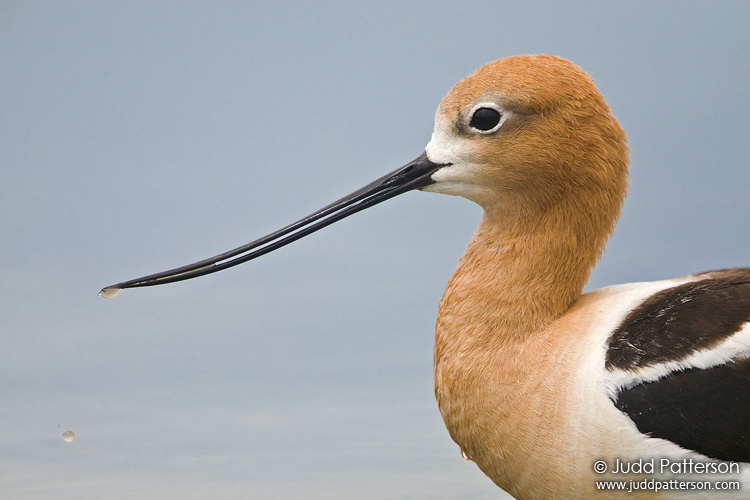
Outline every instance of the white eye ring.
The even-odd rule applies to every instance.
[[[503,124],[506,120],[509,114],[509,112],[503,109],[493,102],[481,102],[472,107],[468,114],[468,126],[471,131],[485,135],[491,134],[497,131]],[[477,111],[484,108],[493,110],[497,112],[499,116],[497,124],[488,129],[484,130],[471,125],[472,121],[474,120],[474,116]]]

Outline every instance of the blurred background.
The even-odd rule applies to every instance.
[[[244,243],[299,218],[418,156],[429,139],[436,105],[455,82],[486,62],[518,53],[551,53],[569,58],[590,72],[628,134],[632,153],[631,189],[617,230],[588,288],[629,281],[652,280],[715,268],[749,265],[750,107],[750,2],[651,2],[337,2],[5,1],[0,2],[0,230],[0,497],[17,499],[244,498],[313,499],[490,499],[503,495],[449,439],[434,401],[432,381],[432,335],[438,300],[482,213],[463,199],[413,192],[350,218],[253,263],[194,281],[125,292],[115,302],[96,297],[102,286],[198,260]]]

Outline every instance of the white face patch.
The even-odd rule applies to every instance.
[[[452,122],[442,115],[438,114],[435,121],[435,127],[430,141],[425,149],[428,158],[433,162],[440,164],[451,164],[438,170],[432,176],[432,180],[436,182],[421,189],[424,191],[460,196],[481,204],[481,200],[486,197],[489,191],[483,184],[480,174],[480,166],[472,161],[474,149],[477,145],[456,134]]]
[[[435,124],[431,139],[425,149],[428,158],[432,161],[439,164],[457,164],[465,161],[468,151],[468,143],[456,134],[450,120],[438,114],[435,119]]]
[[[471,178],[476,176],[477,166],[473,164],[461,164],[442,168],[433,174],[432,179],[436,182],[422,188],[421,191],[459,196],[463,197],[478,204],[482,205],[482,200],[488,198],[491,194],[489,189],[476,182],[471,182]]]

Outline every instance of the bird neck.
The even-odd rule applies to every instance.
[[[619,210],[599,221],[591,219],[592,211],[583,211],[562,201],[535,212],[518,209],[519,204],[510,204],[514,211],[499,209],[485,212],[481,223],[449,282],[440,304],[436,334],[436,362],[439,351],[459,350],[465,353],[475,348],[496,351],[512,344],[522,343],[561,316],[580,295],[611,231]]]
[[[500,486],[507,489],[525,472],[527,454],[542,455],[545,449],[537,447],[545,439],[535,440],[541,431],[517,432],[545,410],[543,403],[548,391],[559,389],[540,367],[555,365],[545,358],[554,342],[549,325],[565,313],[579,296],[600,253],[613,222],[592,232],[591,220],[563,218],[567,211],[558,207],[549,207],[535,217],[485,211],[483,219],[449,282],[439,307],[435,346],[435,394],[441,414],[452,437],[472,460]]]

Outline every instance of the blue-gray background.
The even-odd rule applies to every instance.
[[[750,3],[744,2],[357,2],[32,2],[3,0],[0,11],[0,497],[13,499],[240,498],[380,499],[497,498],[498,491],[459,451],[444,429],[432,395],[432,328],[441,291],[481,214],[478,208],[461,199],[411,192],[253,263],[189,283],[126,292],[113,302],[96,297],[103,285],[197,260],[238,245],[296,219],[417,156],[429,139],[436,104],[456,81],[487,61],[518,53],[553,53],[572,59],[591,73],[629,135],[632,154],[631,189],[620,225],[589,287],[667,277],[706,269],[749,264],[750,125]],[[69,428],[78,434],[71,444],[60,437]]]

